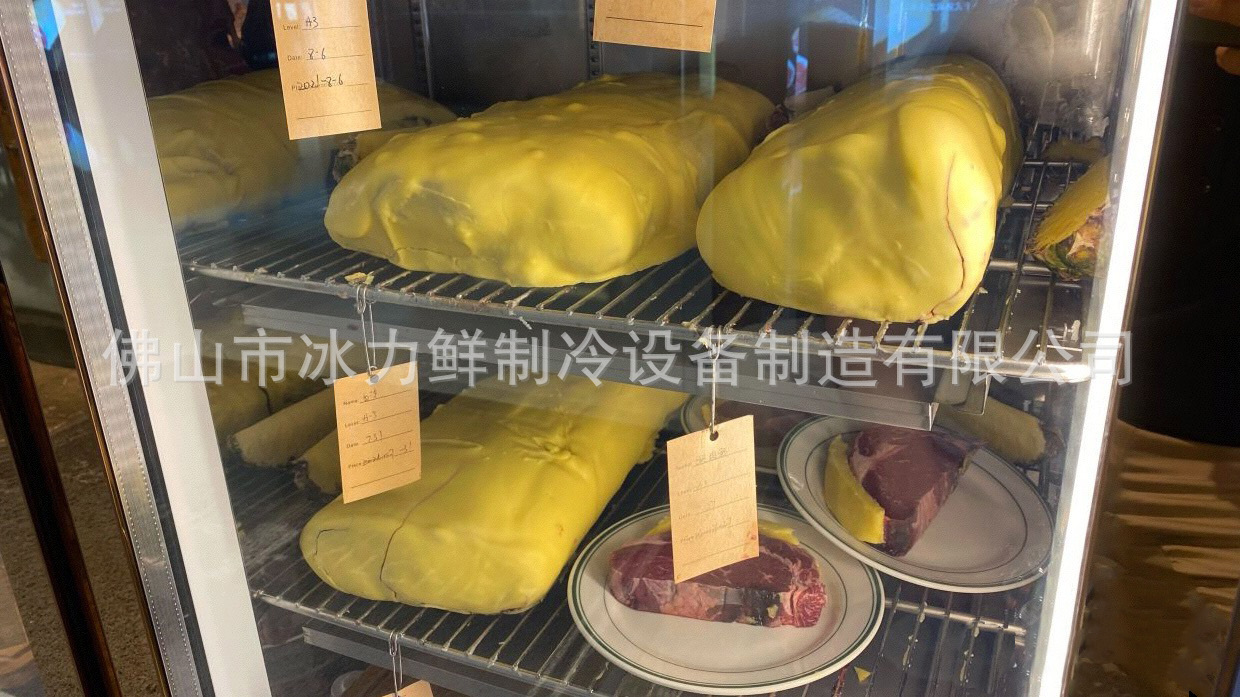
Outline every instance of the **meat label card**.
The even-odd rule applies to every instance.
[[[698,431],[669,441],[667,445],[671,528],[674,570],[674,580],[678,583],[733,563],[758,556],[759,550],[754,449],[754,417],[749,415],[716,425],[717,439],[711,440],[709,430]]]
[[[378,380],[372,384],[370,376],[364,373],[338,380],[334,383],[334,392],[339,444],[343,500],[348,504],[419,480],[421,473],[420,420],[416,365],[411,363],[391,368],[378,374]]]
[[[272,13],[288,129],[290,140],[375,129],[381,126],[366,0],[271,0]]]
[[[594,41],[704,52],[711,52],[716,10],[716,0],[596,0]]]

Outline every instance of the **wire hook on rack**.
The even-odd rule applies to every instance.
[[[363,343],[367,364],[369,379],[372,384],[377,381],[377,368],[374,349],[375,335],[373,313],[374,299],[369,297],[369,289],[374,277],[373,274],[367,274],[359,272],[348,276],[345,280],[355,288],[355,306],[360,318],[363,337]]]
[[[399,695],[404,681],[403,672],[403,658],[401,654],[401,647],[397,637],[397,633],[394,629],[389,636],[388,644],[389,654],[391,659],[394,684],[393,695]]]
[[[707,328],[700,341],[707,349],[711,362],[711,383],[709,429],[709,436],[712,441],[718,439],[717,422],[717,390],[719,371],[719,362],[724,344],[722,330],[714,326]]]

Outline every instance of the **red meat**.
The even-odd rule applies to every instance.
[[[855,439],[849,458],[850,469],[865,489],[885,511],[884,530],[884,543],[878,546],[890,555],[901,556],[907,553],[926,530],[956,486],[975,444],[965,439],[939,432],[920,431],[888,426],[879,426],[862,431]]]
[[[760,555],[755,558],[738,562],[678,584],[674,582],[670,532],[631,541],[612,553],[608,587],[613,596],[628,607],[638,610],[720,622],[735,622],[772,627],[784,626],[809,627],[817,623],[827,601],[817,565],[812,557],[799,547],[764,535],[759,536]]]

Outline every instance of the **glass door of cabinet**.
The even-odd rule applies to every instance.
[[[464,694],[1061,695],[1065,683],[1083,561],[1156,127],[1173,9],[1150,3],[715,3],[709,52],[649,47],[650,39],[597,38],[601,23],[658,24],[674,34],[707,26],[700,15],[631,17],[605,2],[367,2],[329,9],[313,2],[11,3],[0,21],[83,359],[172,694],[285,695],[353,690],[368,666]],[[687,578],[675,578],[675,439],[735,421],[753,424],[753,467],[736,474],[756,512],[756,556]],[[355,415],[336,399],[337,379],[384,375]]]

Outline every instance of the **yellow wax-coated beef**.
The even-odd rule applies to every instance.
[[[997,209],[1017,169],[1021,148],[1012,103],[998,76],[983,63],[967,57],[951,56],[897,63],[844,90],[812,112],[771,134],[744,164],[722,181],[704,204],[697,231],[699,250],[721,285],[747,296],[817,313],[879,321],[938,321],[958,311],[978,287],[993,247]]]
[[[270,69],[203,83],[182,91],[147,100],[160,165],[174,227],[178,230],[238,213],[256,211],[326,182],[332,150],[339,144],[340,137],[289,140],[278,70]],[[437,123],[454,119],[454,114],[433,102],[393,85],[378,85],[382,121],[385,126],[406,126],[416,123]]]
[[[597,387],[585,378],[552,379],[545,385],[524,384],[513,388],[490,379],[441,406],[422,423],[422,478],[416,483],[346,505],[340,497],[316,514],[301,532],[301,551],[315,572],[334,588],[370,599],[389,600],[472,613],[499,613],[527,609],[542,598],[633,465],[651,456],[655,437],[668,414],[683,402],[683,394],[609,382]]]
[[[692,248],[697,210],[717,180],[743,161],[763,131],[773,105],[753,90],[719,80],[712,98],[700,91],[696,76],[687,84],[669,75],[639,74],[596,79],[560,94],[527,101],[500,103],[474,117],[396,137],[349,172],[334,191],[325,218],[327,230],[340,245],[380,256],[408,269],[463,273],[524,286],[556,286],[615,277],[666,261]]]

